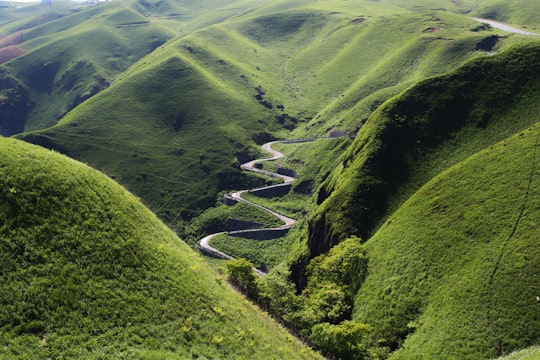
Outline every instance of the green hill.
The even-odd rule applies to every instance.
[[[511,249],[530,246],[527,238],[534,227],[526,225],[535,209],[519,210],[523,176],[532,172],[525,162],[532,157],[529,129],[538,122],[540,86],[540,45],[536,38],[499,31],[471,19],[470,15],[505,21],[527,30],[539,32],[537,1],[465,0],[381,0],[377,1],[251,0],[159,1],[143,0],[107,3],[96,6],[62,3],[25,17],[11,9],[0,17],[5,56],[21,55],[0,66],[0,131],[78,159],[106,173],[139,197],[152,211],[191,243],[207,231],[221,231],[228,216],[255,213],[245,209],[225,209],[219,200],[224,192],[259,185],[269,180],[242,173],[238,164],[260,155],[256,145],[275,138],[323,136],[341,129],[349,138],[290,150],[289,165],[302,173],[291,194],[283,199],[269,199],[264,202],[303,218],[290,233],[258,257],[258,250],[238,242],[242,256],[254,256],[254,262],[270,259],[276,270],[259,282],[258,300],[329,356],[358,358],[366,355],[414,358],[424,353],[436,358],[495,356],[537,343],[536,319],[527,307],[533,290],[527,268],[531,260],[503,255]],[[503,290],[510,286],[528,296],[513,303]],[[523,160],[497,143],[507,139],[507,148],[517,149],[523,132]],[[524,277],[522,285],[509,284],[512,271]],[[451,212],[439,218],[429,205]],[[423,215],[427,218],[413,229],[406,226]],[[389,253],[401,262],[396,269]],[[508,312],[508,318],[494,316],[498,312]],[[442,192],[430,189],[433,180]],[[508,220],[495,224],[497,215]],[[489,183],[499,192],[481,186]],[[535,190],[534,175],[529,190]],[[388,304],[380,301],[391,295]]]
[[[130,0],[118,2],[103,2],[96,5],[74,3],[70,1],[56,1],[50,6],[34,5],[24,7],[26,16],[17,21],[17,11],[7,8],[12,17],[7,17],[6,23],[0,26],[0,35],[23,34],[15,49],[0,51],[0,57],[9,58],[16,57],[3,66],[30,95],[29,102],[20,105],[29,109],[8,120],[18,125],[9,128],[28,130],[42,129],[52,126],[78,105],[109,86],[121,73],[172,38],[224,20],[240,10],[227,9],[228,2],[205,1],[204,4],[189,2],[182,5],[174,1],[147,2]],[[248,4],[241,8],[246,10],[253,6]],[[212,11],[219,4],[221,11]],[[3,132],[4,136],[18,132]]]
[[[441,10],[423,9],[419,11],[380,4],[346,6],[337,1],[324,5],[311,1],[276,1],[264,5],[254,2],[223,4],[221,15],[230,14],[213,25],[182,34],[170,40],[117,76],[111,86],[96,96],[81,103],[54,127],[21,135],[25,140],[56,149],[96,167],[112,176],[145,201],[157,215],[183,234],[187,223],[215,204],[217,193],[234,188],[240,189],[255,182],[239,174],[239,162],[256,156],[254,139],[324,135],[335,128],[354,133],[381,103],[421,79],[453,69],[465,60],[484,55],[475,49],[477,43],[493,35],[488,31],[471,32],[478,23],[464,16]],[[146,17],[156,29],[173,28],[168,17],[164,23],[159,8],[152,7],[152,16],[141,10],[139,5],[113,11],[103,7],[101,18],[87,21],[78,27],[104,37],[121,35],[108,25],[90,29],[90,23],[106,24]],[[99,66],[82,59],[78,66],[71,65],[73,73],[97,70]],[[24,72],[23,61],[30,53],[7,64]],[[492,47],[494,51],[506,47],[511,39],[501,39]],[[57,71],[51,89],[53,96],[62,70]],[[184,25],[188,28],[204,20],[196,17]],[[57,112],[61,107],[51,101],[50,108]],[[77,32],[72,41],[78,41],[84,32]],[[104,45],[94,51],[102,55]],[[51,44],[40,49],[55,49]],[[331,11],[334,6],[342,12]]]
[[[143,358],[147,359],[224,358],[318,358],[315,354],[301,345],[274,322],[235,292],[211,270],[203,260],[182,242],[133,196],[105,176],[90,168],[56,153],[15,140],[0,139],[0,286],[0,358]]]
[[[353,319],[374,329],[362,342],[374,352],[398,358],[477,358],[494,357],[538,343],[536,302],[534,241],[538,216],[535,194],[538,190],[536,160],[538,130],[539,59],[540,43],[518,46],[493,58],[478,59],[447,75],[423,81],[389,101],[375,112],[361,130],[339,165],[324,183],[318,194],[320,204],[310,221],[308,247],[312,258],[352,235],[363,236],[369,265],[365,279],[348,285],[359,289],[354,300]],[[320,260],[309,265],[307,279],[302,279],[304,257],[292,265],[294,278],[309,289],[301,296],[306,301],[315,301],[309,282]]]
[[[401,348],[391,358],[400,359],[427,357],[471,359],[494,357],[535,344],[540,340],[536,274],[539,270],[537,259],[539,255],[535,241],[539,223],[538,202],[539,181],[537,162],[540,127],[536,125],[471,157],[438,176],[423,187],[390,217],[366,245],[370,261],[367,277],[355,300],[355,320],[369,324],[376,329],[374,338],[392,349]]]
[[[98,6],[78,5],[76,12],[60,12],[58,16],[50,16],[35,24],[23,24],[12,30],[22,32],[22,41],[16,46],[25,51],[23,55],[7,63],[4,67],[30,94],[29,102],[25,105],[30,109],[24,115],[8,120],[19,123],[19,127],[27,130],[45,128],[53,125],[70,110],[110,85],[117,75],[124,71],[135,62],[174,36],[175,32],[148,21],[140,15],[126,9],[119,3],[108,3]],[[54,5],[53,9],[60,5]]]
[[[367,239],[386,217],[421,186],[446,168],[463,160],[467,157],[537,122],[538,104],[536,100],[540,91],[540,82],[538,77],[540,44],[536,42],[518,47],[491,58],[478,59],[447,75],[423,81],[379,108],[368,121],[344,156],[341,164],[327,180],[319,191],[319,208],[312,221],[312,248],[315,253],[320,253],[332,243],[353,234]]]

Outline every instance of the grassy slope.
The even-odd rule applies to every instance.
[[[380,3],[407,8],[414,10],[446,10],[467,15],[487,18],[509,23],[531,29],[538,29],[540,26],[539,20],[540,12],[540,8],[535,0],[518,0],[510,2],[506,2],[502,0],[482,0],[484,1],[466,0],[435,2],[431,0],[419,0],[412,2],[405,0],[381,0]]]
[[[253,87],[260,84],[266,92],[266,98],[274,104],[284,104],[285,111],[302,122],[319,113],[328,115],[317,117],[306,127],[301,127],[297,133],[323,133],[336,126],[358,126],[383,100],[405,88],[394,79],[412,82],[454,67],[463,59],[471,56],[476,41],[493,34],[489,32],[477,34],[468,31],[477,24],[446,13],[436,13],[424,5],[421,14],[411,14],[409,10],[367,2],[360,8],[348,2],[304,2],[274,1],[235,23],[214,27],[185,38],[174,44],[181,52],[180,58],[191,66],[205,64],[196,68],[207,79],[212,77],[226,83],[230,91],[253,97]],[[142,165],[129,170],[131,163],[126,161],[128,154],[121,153],[127,139],[114,146],[112,134],[109,143],[99,144],[100,150],[89,150],[95,141],[77,144],[76,130],[66,130],[67,126],[80,127],[80,121],[70,121],[48,133],[38,141],[53,147],[59,139],[77,152],[86,153],[84,158],[117,176],[131,187],[139,187],[138,193],[156,208],[162,206],[155,190],[173,166],[166,165],[160,181],[145,185],[151,195],[147,195],[137,183],[149,178]],[[156,140],[168,148],[171,136],[156,136],[153,128],[146,127],[129,135],[124,129],[125,139],[141,138],[151,132],[154,139],[145,144],[131,145],[132,156],[138,158],[140,150],[150,150],[145,156],[145,162],[150,163],[155,147],[151,145]],[[432,160],[428,159],[419,176],[409,189],[399,189],[392,208],[396,208],[421,185],[448,165],[442,164],[430,171]],[[114,109],[116,120],[139,117],[126,109],[117,112],[116,105],[103,100],[88,107],[84,116],[73,115],[79,120],[90,119],[93,110]],[[160,216],[177,222],[179,211],[169,217],[165,211],[176,211],[181,200],[169,198],[166,193],[159,196],[166,200]],[[353,74],[354,83],[349,87],[338,82],[341,68]],[[94,127],[86,125],[82,132],[98,134],[109,132],[105,121]],[[529,114],[535,114],[537,105],[530,98],[520,100]],[[481,148],[464,146],[464,152],[451,161],[458,162]],[[432,25],[441,26],[443,39],[439,38],[438,33],[421,35],[422,31]],[[199,160],[209,159],[207,168],[219,163],[223,164],[222,157],[207,157],[199,155]],[[140,62],[133,69],[132,73],[140,75],[152,67]],[[462,143],[456,142],[437,154],[452,153]],[[368,58],[366,49],[380,49],[380,57]],[[389,39],[400,48],[389,46],[389,52],[384,52],[384,41]],[[471,134],[466,134],[463,144],[467,144],[469,135],[475,139],[468,144],[477,142],[473,125]],[[355,25],[350,22],[360,16],[368,18],[365,23]],[[318,71],[315,75],[298,72],[304,68],[312,68]],[[205,204],[209,204],[216,188],[210,187]],[[256,111],[263,119],[271,119],[273,115],[261,111]],[[491,133],[487,138],[490,144],[497,127],[487,127]],[[523,128],[531,117],[526,115],[523,123],[516,123],[517,128]],[[112,152],[118,155],[109,165],[105,162]],[[236,150],[219,148],[231,158]],[[513,132],[503,125],[501,138]],[[165,156],[158,156],[160,163],[155,166],[163,168]],[[247,78],[242,85],[238,87],[240,74]],[[193,160],[186,157],[181,162],[194,165]],[[366,56],[366,62],[357,63],[358,56]],[[522,116],[522,110],[515,107],[511,111]],[[120,126],[115,124],[112,132],[118,135]],[[516,41],[517,37],[510,37],[503,45]],[[145,111],[145,106],[136,106],[136,112]],[[174,164],[177,159],[166,159],[166,163]],[[202,101],[203,107],[207,111],[209,102]],[[340,8],[341,14],[327,13]],[[186,171],[179,170],[178,174],[186,175]],[[370,38],[381,40],[371,43]],[[187,191],[178,197],[191,194]],[[190,52],[188,46],[198,51]],[[437,66],[442,59],[444,66]],[[452,31],[459,27],[458,34]],[[205,182],[202,188],[209,188]],[[482,112],[477,120],[482,120]]]
[[[392,357],[400,360],[419,357],[472,359],[493,357],[540,342],[538,307],[535,297],[538,293],[536,274],[540,269],[536,260],[539,255],[535,235],[538,231],[540,178],[538,171],[538,153],[540,126],[536,125],[500,143],[496,144],[442,173],[423,187],[392,215],[367,244],[370,261],[369,274],[355,300],[355,319],[373,325],[376,330],[375,337],[391,345],[401,345],[400,341],[404,341],[403,348]]]
[[[231,358],[316,358],[312,354],[218,278],[197,255],[184,244],[135,198],[109,179],[84,165],[52,152],[11,139],[0,139],[0,258],[2,265],[0,272],[0,353],[3,358],[57,357],[82,358]]]
[[[496,20],[516,25],[516,27],[526,29],[538,33],[540,32],[540,25],[539,21],[540,17],[540,9],[534,0],[524,0],[513,2],[506,2],[499,0],[489,0],[473,5],[472,15]]]
[[[506,356],[498,358],[500,359],[498,360],[532,360],[536,359],[540,357],[540,347],[536,346],[532,346],[532,347],[519,351],[517,351]]]
[[[448,75],[424,81],[390,101],[376,112],[362,129],[340,165],[329,178],[320,194],[333,189],[310,223],[310,248],[312,257],[341,236],[346,237],[353,233],[367,235],[382,218],[389,221],[367,242],[371,267],[370,274],[355,301],[355,320],[374,326],[375,331],[370,346],[379,345],[389,351],[405,346],[401,352],[395,353],[396,358],[412,358],[427,354],[431,357],[472,357],[494,356],[531,345],[538,341],[534,314],[536,290],[532,282],[534,271],[534,256],[528,257],[523,254],[533,253],[530,237],[536,228],[534,200],[524,203],[524,194],[537,191],[534,163],[537,129],[528,132],[524,147],[503,151],[508,143],[499,144],[497,154],[485,155],[489,160],[459,165],[456,169],[467,168],[451,178],[438,177],[439,183],[415,195],[420,187],[451,166],[515,133],[520,134],[509,143],[515,145],[524,134],[522,130],[538,122],[538,96],[540,89],[538,74],[538,42],[518,47],[491,59],[479,59]],[[389,215],[414,194],[413,198],[388,219]],[[522,284],[514,284],[516,277],[524,277]]]
[[[5,2],[3,1],[0,6],[3,6],[0,15],[0,26],[2,30],[0,33],[1,36],[7,35],[6,32],[9,33],[22,26],[22,24],[29,24],[29,19],[33,19],[30,21],[36,21],[36,15],[42,16],[46,13],[50,13],[49,9],[35,3]],[[62,8],[66,8],[67,2],[60,1],[59,3],[63,4]]]
[[[328,179],[319,194],[319,199],[324,200],[311,223],[312,234],[311,245],[312,251],[317,253],[334,242],[351,234],[355,234],[367,238],[383,219],[425,183],[441,171],[490,145],[538,121],[538,104],[536,100],[540,84],[538,80],[538,54],[540,47],[539,43],[532,43],[492,58],[479,59],[446,76],[424,81],[381,107],[364,126],[338,168]]]
[[[77,105],[105,88],[130,66],[173,37],[222,21],[238,12],[226,8],[235,1],[207,1],[202,4],[194,2],[182,4],[172,1],[128,1],[102,3],[98,5],[75,4],[71,2],[54,2],[53,7],[31,6],[32,12],[21,20],[9,22],[0,27],[0,33],[9,34],[23,30],[23,41],[19,46],[26,51],[25,55],[4,66],[31,92],[31,111],[11,121],[18,121],[26,131],[50,127]],[[216,12],[210,10],[218,5],[226,9]]]
[[[53,129],[34,135],[26,135],[27,139],[44,145],[59,144],[61,150],[73,157],[87,162],[114,176],[144,199],[159,216],[174,224],[191,218],[202,210],[215,204],[217,192],[236,186],[242,188],[259,183],[240,176],[236,156],[245,156],[253,151],[243,144],[249,143],[249,135],[256,129],[263,130],[266,122],[255,119],[262,119],[260,107],[251,105],[248,100],[229,90],[227,86],[190,60],[184,53],[190,53],[184,46],[167,48],[147,61],[152,64],[142,70],[134,68],[126,78],[92,99],[85,106],[78,108]]]
[[[130,10],[119,3],[109,3],[98,6],[82,7],[79,12],[63,14],[63,16],[23,30],[23,42],[19,45],[27,53],[3,66],[28,89],[34,105],[26,118],[16,119],[23,122],[26,130],[45,128],[53,125],[70,110],[88,98],[109,86],[116,76],[124,71],[132,64],[175,35],[176,33],[157,24],[149,22],[145,17]]]
[[[365,22],[349,28],[352,38],[341,44],[335,37],[327,41],[338,49],[314,49],[312,56],[327,50],[333,57],[316,76],[318,82],[311,84],[308,91],[309,97],[314,98],[313,92],[318,90],[324,84],[329,102],[306,127],[310,131],[327,131],[333,127],[344,128],[353,131],[360,126],[381,103],[421,79],[448,71],[474,55],[475,44],[490,34],[483,33],[469,33],[471,21],[452,14],[431,12],[427,13],[391,15],[383,17],[375,17],[367,16]],[[345,87],[332,88],[332,84],[344,84],[343,79],[350,79]],[[428,29],[438,29],[431,33],[423,33]]]

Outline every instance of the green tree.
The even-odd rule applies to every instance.
[[[346,360],[353,360],[366,358],[368,354],[366,347],[362,343],[363,338],[371,332],[371,328],[367,325],[348,320],[336,325],[328,323],[322,323],[314,326],[310,337],[309,338],[313,345],[320,350],[326,355],[330,355],[335,358]]]
[[[249,297],[254,299],[257,295],[257,290],[256,281],[257,277],[253,270],[253,264],[249,261],[245,259],[234,259],[227,261],[226,267],[228,276],[230,281]]]
[[[285,320],[294,326],[300,334],[309,338],[313,343],[328,355],[343,357],[342,354],[355,351],[363,347],[358,343],[362,337],[358,334],[364,334],[367,326],[350,322],[353,305],[354,295],[364,280],[367,270],[368,258],[359,238],[355,237],[350,237],[332,248],[329,252],[312,259],[307,268],[308,283],[300,297],[302,304],[302,310],[290,315]]]
[[[307,268],[309,280],[308,284],[308,288],[330,282],[330,283],[346,285],[350,287],[351,292],[355,293],[363,281],[367,270],[368,260],[365,250],[358,237],[353,236],[334,246],[328,253],[313,258]]]
[[[258,296],[259,304],[263,307],[270,310],[275,314],[285,319],[290,314],[296,313],[301,310],[301,305],[299,297],[296,294],[296,290],[294,284],[288,280],[288,272],[284,273],[278,270],[276,270],[257,280]]]
[[[306,309],[314,313],[314,317],[317,323],[320,322],[328,322],[336,324],[350,317],[352,308],[352,299],[346,286],[342,286],[337,284],[328,282],[316,288],[316,289],[313,293],[306,297],[305,304]]]

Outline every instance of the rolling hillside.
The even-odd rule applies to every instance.
[[[59,151],[90,164],[112,176],[144,200],[158,215],[183,235],[188,222],[216,203],[217,194],[226,190],[243,188],[255,181],[239,174],[238,167],[242,160],[256,157],[256,143],[276,137],[327,135],[332,129],[343,129],[353,134],[381,103],[421,79],[453,69],[467,59],[485,55],[476,49],[478,43],[494,35],[490,30],[472,31],[479,23],[463,16],[443,10],[397,8],[383,4],[355,5],[325,4],[309,1],[276,1],[265,4],[254,2],[236,3],[236,16],[230,14],[234,6],[224,5],[222,14],[229,14],[227,19],[193,32],[181,33],[164,44],[117,76],[106,90],[82,103],[51,128],[23,134],[21,138]],[[146,15],[150,23],[144,29],[173,29],[170,16],[164,23],[159,15],[162,7],[152,8],[152,17],[133,4],[130,9],[103,12],[104,16],[77,26],[90,29],[90,22],[103,23]],[[500,38],[488,48],[494,51],[506,47],[513,38]],[[14,70],[30,57],[30,53],[5,65]],[[119,35],[111,26],[100,26],[96,31]],[[342,11],[330,11],[335,6]],[[188,24],[200,24],[194,19]],[[97,55],[104,52],[96,48]]]
[[[540,34],[540,7],[535,0],[430,0],[326,1],[304,0],[220,0],[182,1],[125,0],[91,6],[59,1],[50,7],[0,8],[0,74],[0,132],[59,152],[96,168],[126,187],[191,246],[205,233],[222,231],[229,216],[252,216],[264,223],[270,220],[250,209],[225,207],[220,200],[224,192],[260,186],[270,180],[241,172],[240,164],[260,156],[258,145],[279,138],[325,137],[334,130],[347,136],[287,150],[287,165],[301,173],[290,195],[260,201],[300,220],[287,236],[262,248],[222,238],[232,253],[269,263],[274,270],[251,287],[253,298],[327,356],[348,359],[493,358],[531,347],[515,357],[535,355],[540,338],[536,296],[538,197],[537,161],[540,103],[540,43],[537,37],[511,33],[475,20],[472,16],[504,21],[520,29]],[[12,304],[1,313],[0,347],[14,357],[31,351],[51,357],[69,350],[72,357],[241,357],[303,358],[312,356],[235,294],[136,200],[87,167],[12,140],[0,139],[2,191],[0,233],[6,264],[2,304]],[[80,287],[87,280],[96,287]]]
[[[151,2],[126,0],[93,4],[80,4],[69,1],[55,1],[52,6],[32,5],[19,9],[8,8],[5,23],[0,26],[0,53],[0,63],[7,62],[4,67],[30,95],[30,99],[20,106],[29,109],[1,122],[9,121],[12,125],[4,127],[2,135],[11,135],[18,132],[46,128],[52,126],[78,105],[109,86],[117,77],[135,63],[172,38],[224,20],[237,10],[227,10],[227,5],[234,1],[206,1],[202,4],[194,2],[181,3],[173,1]],[[1,40],[11,39],[17,35],[17,40],[3,46]],[[218,12],[211,11],[218,3],[222,9]],[[250,5],[244,5],[244,10],[250,9]],[[24,9],[26,16],[19,15]]]
[[[539,272],[537,235],[540,218],[539,209],[538,143],[540,128],[536,125],[477,154],[442,173],[423,187],[392,215],[366,245],[370,260],[369,273],[355,299],[355,319],[376,328],[374,337],[392,349],[401,348],[390,358],[403,359],[420,357],[473,359],[491,358],[538,343],[540,339],[537,295],[539,290],[535,275]]]
[[[421,186],[446,168],[487,147],[537,122],[538,104],[537,99],[540,91],[539,66],[538,58],[540,46],[538,42],[518,47],[491,58],[478,59],[447,75],[423,81],[379,108],[359,134],[345,155],[340,167],[328,178],[319,191],[319,210],[312,220],[312,250],[317,254],[341,238],[354,234],[367,239],[381,222],[386,217]]]
[[[197,358],[294,358],[319,358],[229,287],[200,257],[182,242],[133,196],[105,176],[86,166],[56,153],[20,141],[2,138],[0,142],[0,298],[0,358],[137,358],[174,359]]]
[[[116,76],[124,71],[131,65],[174,36],[176,32],[149,21],[141,15],[118,3],[107,3],[99,6],[79,5],[71,5],[68,10],[60,8],[59,12],[54,12],[57,7],[68,6],[61,2],[50,8],[38,8],[35,22],[28,22],[9,24],[4,31],[21,34],[20,41],[15,45],[22,51],[21,55],[5,64],[5,68],[30,94],[26,116],[9,119],[25,130],[45,128],[53,125],[69,111],[85,100],[109,86]],[[13,133],[3,133],[8,136]]]
[[[310,221],[308,247],[312,258],[352,235],[362,236],[369,265],[365,279],[361,283],[349,284],[358,288],[354,302],[353,319],[374,329],[362,342],[375,353],[398,359],[406,359],[427,356],[431,358],[491,358],[539,343],[535,278],[536,268],[535,242],[538,222],[536,153],[538,135],[539,57],[540,43],[536,43],[516,47],[490,59],[478,59],[447,75],[423,81],[389,101],[376,111],[362,129],[336,169],[328,178],[319,192],[319,206]],[[294,264],[292,277],[301,285],[309,284],[314,265],[310,264],[307,278],[301,278],[303,256],[300,261]],[[301,298],[311,299],[307,291]]]

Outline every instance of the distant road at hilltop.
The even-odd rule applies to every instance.
[[[504,23],[499,22],[492,20],[480,18],[477,18],[473,17],[472,19],[479,22],[488,24],[493,27],[502,30],[509,32],[514,33],[525,35],[536,36],[540,36],[540,34],[529,32],[519,29],[513,27]]]

